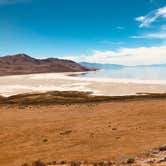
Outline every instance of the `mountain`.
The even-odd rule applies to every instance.
[[[17,55],[0,57],[0,75],[13,75],[39,73],[44,73],[63,72],[75,72],[90,71],[91,69],[87,67],[85,67],[75,62],[70,60],[66,60],[54,58],[40,59],[36,59],[29,56],[25,54],[15,54]]]
[[[166,63],[161,64],[157,64],[143,65],[128,66],[126,65],[112,64],[108,64],[96,63],[82,62],[79,63],[79,64],[86,67],[90,68],[99,69],[113,69],[128,68],[137,68],[142,67],[140,68],[147,67],[166,67]]]
[[[90,68],[99,69],[116,69],[125,67],[126,66],[115,64],[107,64],[95,63],[81,62],[79,64],[86,67]]]

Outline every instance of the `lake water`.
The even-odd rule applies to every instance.
[[[78,75],[81,77],[100,78],[104,78],[121,79],[130,79],[147,80],[166,80],[166,67],[123,67],[125,68],[108,69],[103,69],[98,71],[92,72],[90,72],[86,74]]]

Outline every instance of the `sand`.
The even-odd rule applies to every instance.
[[[166,81],[145,80],[143,81],[139,80],[121,79],[113,79],[85,78],[78,77],[70,76],[68,76],[76,73],[50,73],[48,74],[34,74],[26,75],[8,76],[0,77],[0,95],[7,96],[15,95],[16,94],[36,92],[57,91],[69,91],[73,90],[78,91],[91,91],[95,95],[120,96],[118,95],[133,95],[139,93],[166,93]]]
[[[125,101],[89,104],[54,105],[46,106],[1,106],[0,111],[0,124],[1,128],[0,135],[0,165],[5,166],[19,166],[25,162],[31,163],[32,161],[40,159],[46,162],[51,161],[60,161],[64,160],[69,161],[73,160],[76,161],[95,161],[108,160],[121,161],[138,156],[143,152],[156,148],[166,143],[166,99],[154,100],[145,100]]]

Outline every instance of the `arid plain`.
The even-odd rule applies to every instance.
[[[39,159],[45,162],[59,161],[89,161],[93,162],[98,161],[109,161],[122,162],[132,158],[136,159],[137,157],[142,156],[144,152],[157,148],[166,143],[166,99],[133,99],[135,100],[121,101],[99,102],[90,103],[70,104],[33,105],[15,105],[11,106],[3,105],[0,108],[0,124],[1,128],[0,137],[0,165],[5,166],[19,166],[24,163],[31,163]]]

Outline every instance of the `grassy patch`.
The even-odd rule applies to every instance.
[[[24,94],[16,95],[8,97],[4,97],[0,96],[0,103],[1,105],[6,104],[27,105],[40,105],[57,104],[84,103],[93,102],[112,101],[124,101],[129,100],[148,99],[157,99],[166,98],[166,93],[161,94],[149,93],[143,95],[139,95],[121,96],[94,96],[90,94],[92,93],[87,92],[67,91],[52,91],[50,92],[42,93]]]

